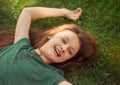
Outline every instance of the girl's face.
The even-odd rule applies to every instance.
[[[74,56],[75,56],[78,51],[79,51],[80,47],[80,42],[78,37],[74,32],[67,30],[60,32],[53,36],[49,36],[49,41],[43,45],[40,49],[41,53],[41,57],[43,60],[44,61],[47,63],[57,63],[64,62],[69,59],[70,59]]]

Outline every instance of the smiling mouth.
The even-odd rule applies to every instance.
[[[54,49],[58,57],[61,57],[61,54],[59,49],[55,46]]]

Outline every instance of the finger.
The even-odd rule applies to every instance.
[[[76,10],[77,12],[81,12],[82,9],[81,8],[77,8]]]
[[[78,13],[83,11],[82,10],[81,8],[77,8],[74,12]]]
[[[82,8],[80,11],[79,9],[79,13],[78,11],[76,15],[79,16],[81,16],[82,12]]]
[[[81,16],[82,12],[81,12],[74,14],[74,17],[79,18]]]

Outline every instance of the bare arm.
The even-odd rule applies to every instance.
[[[65,17],[72,20],[77,20],[81,14],[82,13],[82,9],[79,8],[73,11],[69,10],[64,8],[64,9],[51,8],[39,7],[27,7],[29,8],[24,8],[21,13],[18,19],[15,32],[15,38],[14,43],[23,38],[29,38],[29,29],[31,24],[31,20],[39,19],[43,18],[52,17]]]
[[[64,81],[58,84],[59,85],[72,85],[72,84],[66,81]]]
[[[31,24],[31,20],[33,20],[43,18],[51,17],[55,16],[53,17],[57,16],[55,17],[59,16],[63,16],[64,15],[61,9],[50,8],[38,7],[31,7],[27,8],[24,8],[21,13],[20,15],[16,26],[15,37],[14,43],[18,41],[19,39],[24,38],[24,37],[29,38],[29,29]]]

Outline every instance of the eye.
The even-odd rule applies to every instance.
[[[72,55],[72,53],[69,49],[69,54]]]
[[[62,41],[65,45],[66,43],[66,42],[62,37]]]

